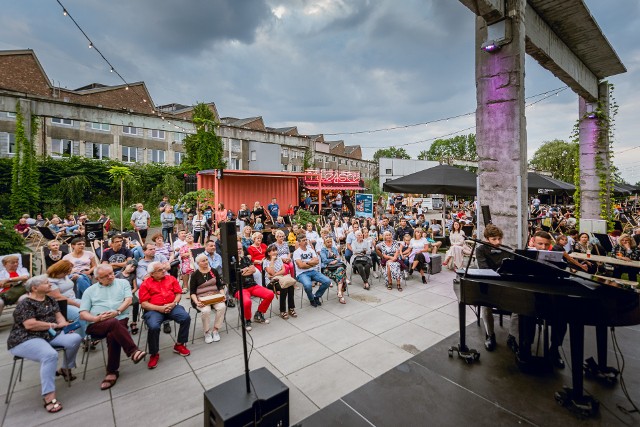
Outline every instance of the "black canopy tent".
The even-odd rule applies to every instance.
[[[460,168],[447,165],[440,165],[435,167],[427,169],[393,180],[383,183],[383,190],[387,192],[419,194],[476,195],[477,191],[476,186],[476,175]]]
[[[575,191],[575,185],[547,176],[542,175],[535,172],[528,172],[528,188],[529,192],[536,192],[541,189],[551,190],[555,192],[562,191],[572,192]]]

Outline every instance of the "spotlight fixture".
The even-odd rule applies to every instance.
[[[502,46],[511,42],[511,22],[509,18],[506,18],[488,25],[487,26],[487,40],[481,45],[481,49],[486,52],[490,53],[498,51]]]
[[[66,16],[68,15],[68,13],[66,9],[67,8],[63,9],[63,15]]]
[[[93,44],[91,41],[89,44],[89,48],[93,48]]]
[[[596,117],[596,105],[593,103],[586,103],[585,107],[586,113],[586,118],[593,119],[597,118]]]

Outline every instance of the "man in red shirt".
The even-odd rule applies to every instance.
[[[182,296],[182,289],[176,278],[167,274],[162,262],[151,262],[147,269],[149,277],[142,282],[139,292],[139,300],[145,312],[143,317],[148,327],[148,341],[150,357],[148,368],[153,369],[157,366],[159,358],[159,343],[160,329],[164,320],[173,320],[180,325],[178,333],[177,342],[174,346],[173,351],[182,356],[190,356],[190,351],[186,348],[191,320],[187,312],[179,303]]]

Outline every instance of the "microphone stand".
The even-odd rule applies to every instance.
[[[241,281],[241,272],[239,267],[240,263],[236,262],[236,258],[232,256],[231,263],[232,268],[235,272],[236,276],[236,283],[239,295],[240,311],[242,330],[243,352],[244,357],[245,377],[246,392],[250,395],[249,360],[247,350],[247,339],[246,334],[247,334],[244,315],[245,311],[244,304],[244,298],[243,287]]]

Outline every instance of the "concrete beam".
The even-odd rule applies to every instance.
[[[475,14],[482,17],[489,24],[490,24],[503,18],[505,9],[504,4],[504,0],[460,0],[461,3],[468,8]]]
[[[146,129],[154,129],[174,132],[178,130],[172,124],[185,128],[187,133],[195,133],[195,128],[192,122],[170,119],[173,124],[154,116],[128,112],[121,110],[117,110],[70,103],[8,92],[0,92],[0,111],[15,112],[16,102],[29,99],[31,107],[31,114],[43,117],[60,117],[84,122],[105,123],[116,126],[129,126]]]
[[[580,96],[591,102],[598,100],[598,79],[587,67],[554,32],[528,3],[525,14],[526,35],[525,42],[526,53],[535,59],[546,69],[550,71]]]

